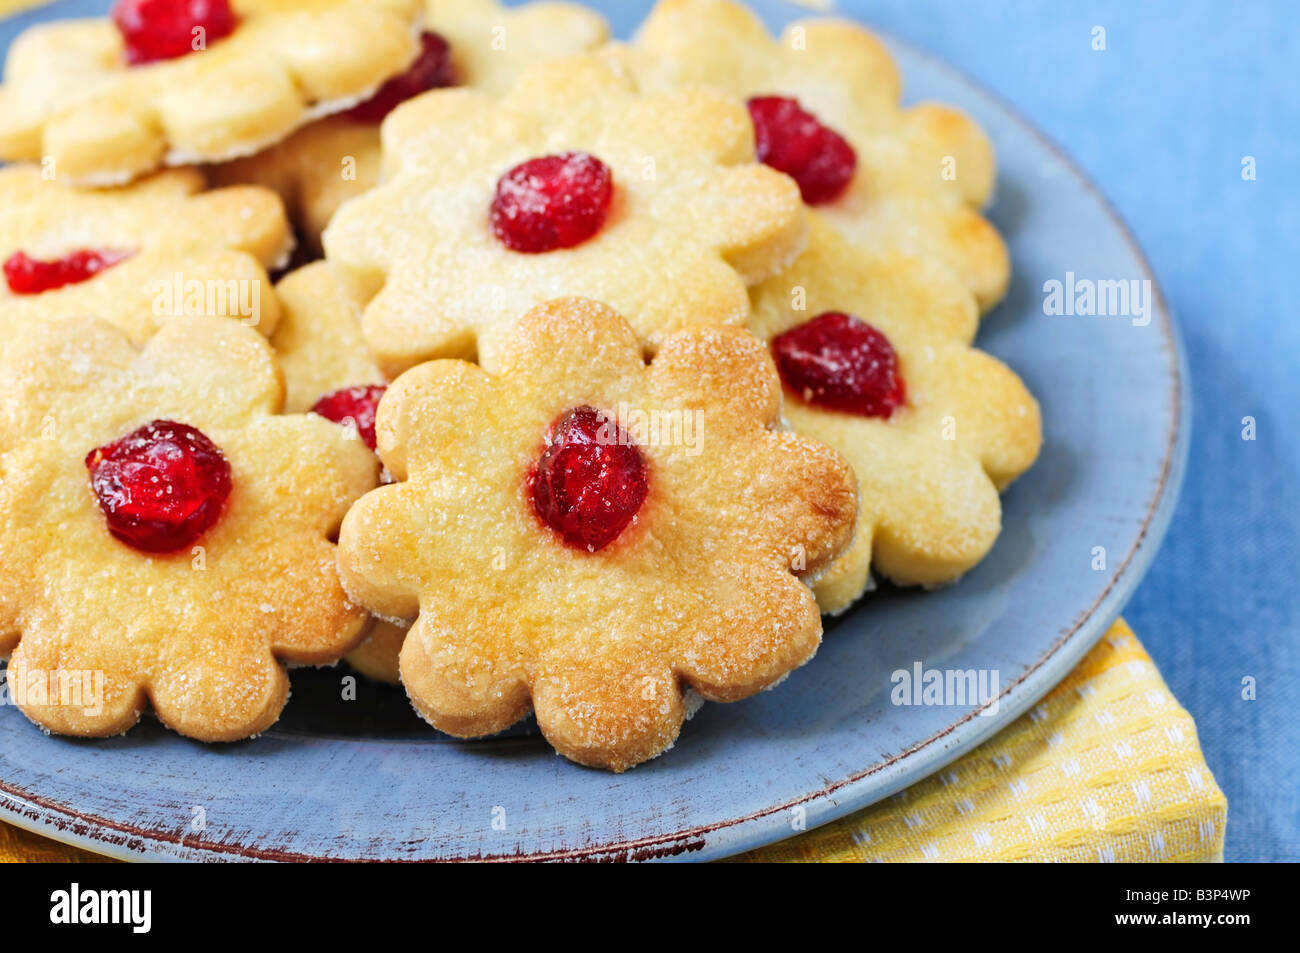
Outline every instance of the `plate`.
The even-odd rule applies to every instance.
[[[356,700],[344,700],[346,668],[294,672],[292,699],[280,724],[257,739],[218,748],[187,741],[148,721],[121,738],[97,742],[44,736],[13,707],[0,708],[0,818],[42,834],[120,858],[204,860],[394,859],[638,860],[718,858],[778,840],[855,811],[912,784],[983,741],[1035,703],[1083,656],[1116,617],[1154,555],[1173,508],[1187,452],[1189,388],[1178,334],[1150,269],[1119,218],[1081,172],[1013,110],[954,71],[913,48],[890,42],[912,97],[949,101],[969,110],[993,138],[1000,158],[998,196],[990,216],[1009,241],[1015,274],[1007,300],[983,322],[979,344],[1015,367],[1041,401],[1046,435],[1041,459],[1004,497],[1004,532],[989,557],[957,584],[931,594],[885,588],[829,624],[820,654],[775,691],[732,705],[706,705],[686,726],[674,750],[621,776],[583,769],[556,756],[529,725],[497,738],[467,744],[435,734],[412,716],[399,690],[358,680]],[[984,705],[904,706],[892,704],[893,674],[918,665],[996,675],[996,698]],[[1129,279],[1149,293],[1146,317],[1047,314],[1044,284]],[[37,17],[84,15],[105,9],[106,3],[64,2],[0,25],[0,46]],[[615,27],[626,36],[649,3],[610,3]],[[759,3],[778,26],[794,8]]]

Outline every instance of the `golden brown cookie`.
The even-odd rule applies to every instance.
[[[933,256],[954,269],[975,293],[983,311],[991,308],[1005,294],[1010,264],[1003,240],[976,209],[991,197],[995,168],[992,147],[984,133],[962,112],[935,102],[900,109],[900,80],[890,55],[878,39],[858,23],[824,18],[796,22],[774,39],[753,12],[732,0],[660,0],[637,34],[634,49],[622,52],[646,84],[708,83],[741,97],[794,97],[800,106],[845,139],[856,154],[856,168],[839,196],[816,205],[819,211],[846,236],[869,248]]]
[[[296,413],[308,411],[323,397],[337,390],[361,385],[384,384],[388,381],[367,353],[357,315],[342,296],[326,262],[314,262],[282,278],[275,289],[281,308],[281,317],[271,342],[278,356],[286,387],[286,411]]]
[[[347,655],[346,661],[363,674],[375,680],[395,685],[401,682],[399,662],[400,651],[410,625],[394,623],[377,617],[372,623],[363,642]]]
[[[674,742],[684,717],[686,687],[713,701],[735,701],[772,686],[813,655],[821,635],[820,613],[801,576],[818,572],[849,542],[856,506],[852,472],[834,451],[778,427],[781,387],[762,343],[740,329],[699,325],[667,337],[649,366],[635,332],[608,308],[580,298],[539,305],[522,319],[500,351],[496,374],[454,359],[425,363],[396,379],[379,408],[379,454],[398,482],[366,494],[349,513],[340,534],[339,564],[347,591],[385,618],[417,618],[401,650],[400,676],[419,713],[441,730],[466,738],[496,733],[534,711],[541,730],[560,753],[582,763],[620,771],[661,753]]]
[[[58,21],[33,27],[18,37],[10,50],[0,91],[0,160],[50,162],[59,178],[67,183],[99,186],[123,183],[160,167],[225,160],[263,150],[306,123],[344,109],[367,96],[415,56],[420,0],[233,0],[228,10],[223,0],[213,5],[230,14],[181,32],[182,55],[135,63],[151,49],[118,25],[124,18]],[[149,13],[140,29],[161,31],[163,21]]]
[[[271,340],[283,371],[286,389],[286,412],[308,412],[323,398],[340,391],[388,383],[367,353],[357,317],[343,299],[326,263],[316,262],[285,276],[275,288],[282,307],[281,320]],[[368,630],[365,640],[347,656],[347,661],[368,677],[395,684],[399,682],[398,655],[407,627],[376,618]]]
[[[138,352],[117,327],[85,318],[34,323],[5,346],[0,362],[6,386],[0,398],[0,653],[9,655],[9,692],[27,716],[47,731],[103,737],[130,730],[148,705],[169,728],[202,741],[231,741],[260,733],[276,720],[289,692],[284,664],[322,664],[337,661],[359,641],[367,616],[340,587],[331,540],[349,506],[377,481],[374,456],[343,429],[315,415],[280,415],[284,389],[266,339],[233,322],[207,318],[167,324]]]
[[[771,344],[788,392],[783,415],[796,432],[826,443],[844,455],[858,475],[859,509],[853,545],[813,583],[822,611],[836,613],[848,607],[869,585],[871,567],[900,584],[935,586],[951,581],[977,564],[991,548],[1001,529],[1000,492],[1035,461],[1041,442],[1040,408],[1016,375],[998,360],[970,346],[978,320],[972,295],[950,271],[934,261],[887,251],[869,255],[843,238],[816,213],[811,213],[809,248],[789,269],[754,289],[753,331]],[[884,346],[860,327],[863,321],[889,342]],[[822,317],[836,314],[849,316],[859,323]]]
[[[346,293],[365,308],[361,327],[380,367],[391,375],[432,357],[474,357],[491,370],[517,316],[542,300],[577,293],[607,302],[630,318],[648,351],[674,330],[708,320],[741,325],[749,313],[746,285],[774,273],[803,247],[803,206],[792,180],[753,161],[752,128],[743,105],[717,91],[687,87],[643,96],[616,62],[592,53],[537,66],[501,99],[469,89],[436,90],[398,107],[383,124],[385,183],[345,205],[325,232],[327,256]]]
[[[608,26],[598,13],[573,3],[533,2],[509,9],[496,0],[425,0],[425,28],[438,34],[448,43],[453,84],[499,93],[506,91],[528,67],[551,58],[593,49],[608,38]],[[275,189],[282,195],[305,240],[319,250],[321,233],[341,203],[372,188],[379,180],[380,138],[378,122],[369,122],[342,115],[315,122],[275,146],[255,155],[213,167],[209,173],[216,184],[254,183]]]
[[[195,169],[168,170],[124,187],[102,190],[73,188],[44,178],[37,167],[17,166],[0,169],[0,261],[5,265],[0,284],[0,332],[6,339],[34,321],[93,314],[123,329],[136,345],[174,318],[201,315],[228,317],[270,335],[279,319],[279,309],[266,270],[288,255],[292,240],[281,202],[272,191],[246,185],[201,193],[203,178]],[[63,266],[88,259],[92,265],[70,274]]]

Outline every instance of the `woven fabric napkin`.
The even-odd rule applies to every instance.
[[[860,813],[737,858],[744,861],[1221,861],[1227,804],[1200,751],[1194,720],[1175,700],[1147,653],[1124,621],[1119,620],[1076,668],[1034,708],[990,740],[936,774]]]

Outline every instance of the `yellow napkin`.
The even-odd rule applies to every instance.
[[[860,813],[737,858],[744,861],[1221,861],[1227,805],[1201,754],[1193,718],[1176,702],[1147,653],[1124,621],[1119,620],[1076,668],[1041,703],[990,740],[931,777]]]
[[[0,17],[3,17],[15,14],[25,9],[42,5],[52,0],[0,0]]]
[[[831,824],[741,856],[739,861],[974,861],[978,860],[1095,861],[1205,861],[1221,859],[1227,804],[1200,752],[1194,721],[1172,696],[1151,660],[1126,624],[1120,619],[1090,653],[1038,706],[955,763],[878,805]],[[93,855],[0,823],[0,861],[94,861]]]

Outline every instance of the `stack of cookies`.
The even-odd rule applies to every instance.
[[[929,588],[954,581],[990,551],[1001,526],[999,492],[1034,462],[1041,439],[1038,407],[1012,370],[971,346],[980,314],[998,301],[1009,279],[1005,246],[977,209],[990,197],[995,168],[988,140],[966,116],[938,104],[901,108],[898,74],[882,45],[860,26],[832,19],[799,22],[778,38],[733,0],[661,0],[630,44],[613,44],[595,11],[552,1],[507,8],[492,0],[118,0],[109,19],[36,26],[11,47],[0,103],[0,303],[0,644],[14,701],[44,730],[101,737],[128,731],[147,709],[173,730],[210,743],[248,738],[275,723],[290,693],[286,667],[348,661],[367,676],[402,684],[417,712],[435,728],[463,738],[493,734],[530,715],[561,755],[618,772],[665,751],[698,700],[734,701],[774,686],[816,653],[824,614],[845,611],[880,577]],[[84,671],[103,674],[103,705],[70,705],[57,688]]]

